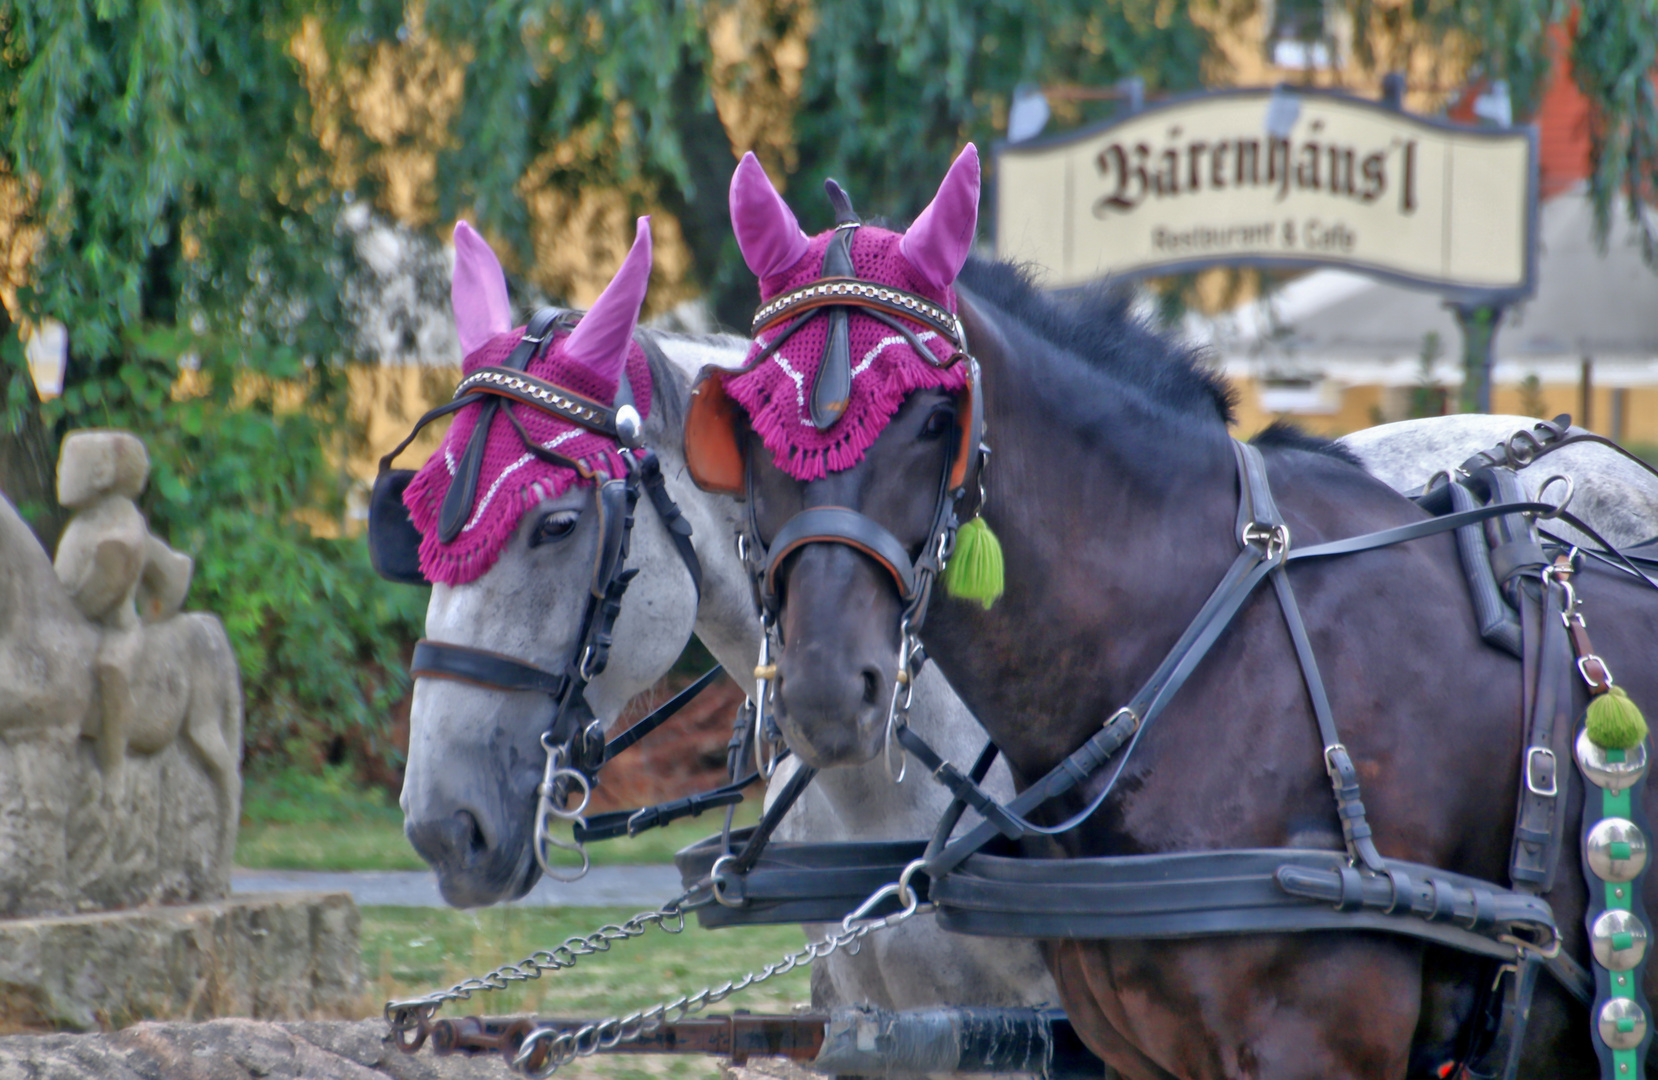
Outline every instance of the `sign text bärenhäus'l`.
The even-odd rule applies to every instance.
[[[1345,95],[1298,91],[1288,131],[1272,134],[1267,121],[1273,90],[1217,92],[1163,104],[1101,127],[1040,141],[997,148],[997,252],[1046,267],[1050,285],[1062,288],[1113,274],[1170,273],[1216,265],[1340,266],[1448,293],[1507,298],[1529,295],[1533,277],[1531,236],[1536,214],[1536,138],[1534,128],[1473,128],[1425,119]]]

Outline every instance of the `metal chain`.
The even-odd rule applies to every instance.
[[[676,1022],[740,992],[791,971],[803,963],[828,957],[874,932],[900,924],[917,914],[932,912],[933,904],[921,905],[908,879],[919,866],[919,861],[908,866],[898,882],[880,888],[843,921],[841,932],[808,944],[754,973],[618,1017],[591,1022],[576,1029],[538,1028],[526,1036],[511,1064],[512,1069],[536,1080],[543,1080],[571,1061],[638,1039],[666,1023]],[[864,919],[865,915],[887,899],[902,897],[902,910],[878,919]]]
[[[421,997],[387,1002],[383,1012],[395,1035],[416,1031],[422,1032],[440,1007],[449,1002],[470,1000],[473,994],[503,990],[515,983],[538,979],[543,973],[573,967],[580,957],[608,952],[614,943],[643,936],[652,925],[665,933],[677,934],[685,930],[685,912],[712,902],[711,882],[704,880],[656,910],[639,913],[619,925],[611,924],[585,936],[572,936],[553,949],[538,950],[517,963],[504,965],[484,975],[465,979],[446,990],[433,991]]]

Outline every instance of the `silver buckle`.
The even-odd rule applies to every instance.
[[[1558,793],[1558,773],[1556,756],[1552,750],[1545,747],[1533,746],[1528,749],[1525,771],[1527,789],[1533,794],[1544,797],[1555,797]],[[1546,755],[1551,766],[1550,781],[1547,791],[1540,788],[1533,781],[1533,763],[1540,755]]]

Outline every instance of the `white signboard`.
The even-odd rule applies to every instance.
[[[1214,93],[1161,105],[1090,131],[999,148],[996,170],[997,255],[1044,266],[1049,287],[1069,287],[1109,275],[1183,272],[1215,265],[1340,266],[1453,293],[1514,298],[1531,293],[1536,202],[1536,137],[1534,128],[1479,129],[1427,120],[1372,102],[1326,93],[1263,90]]]

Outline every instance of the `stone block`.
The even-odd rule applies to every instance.
[[[366,1010],[360,971],[359,912],[348,894],[243,895],[212,903],[0,921],[0,1031],[113,1029],[147,1019],[199,1019],[228,1016],[276,1019],[359,1016]]]
[[[386,1026],[382,1021],[277,1023],[242,1019],[223,1019],[205,1023],[143,1023],[112,1034],[0,1037],[0,1080],[77,1080],[92,1075],[108,1080],[342,1080],[499,1080],[508,1075],[498,1058],[437,1057],[429,1050],[406,1056],[384,1041]],[[572,1068],[572,1080],[592,1080],[603,1073]]]

